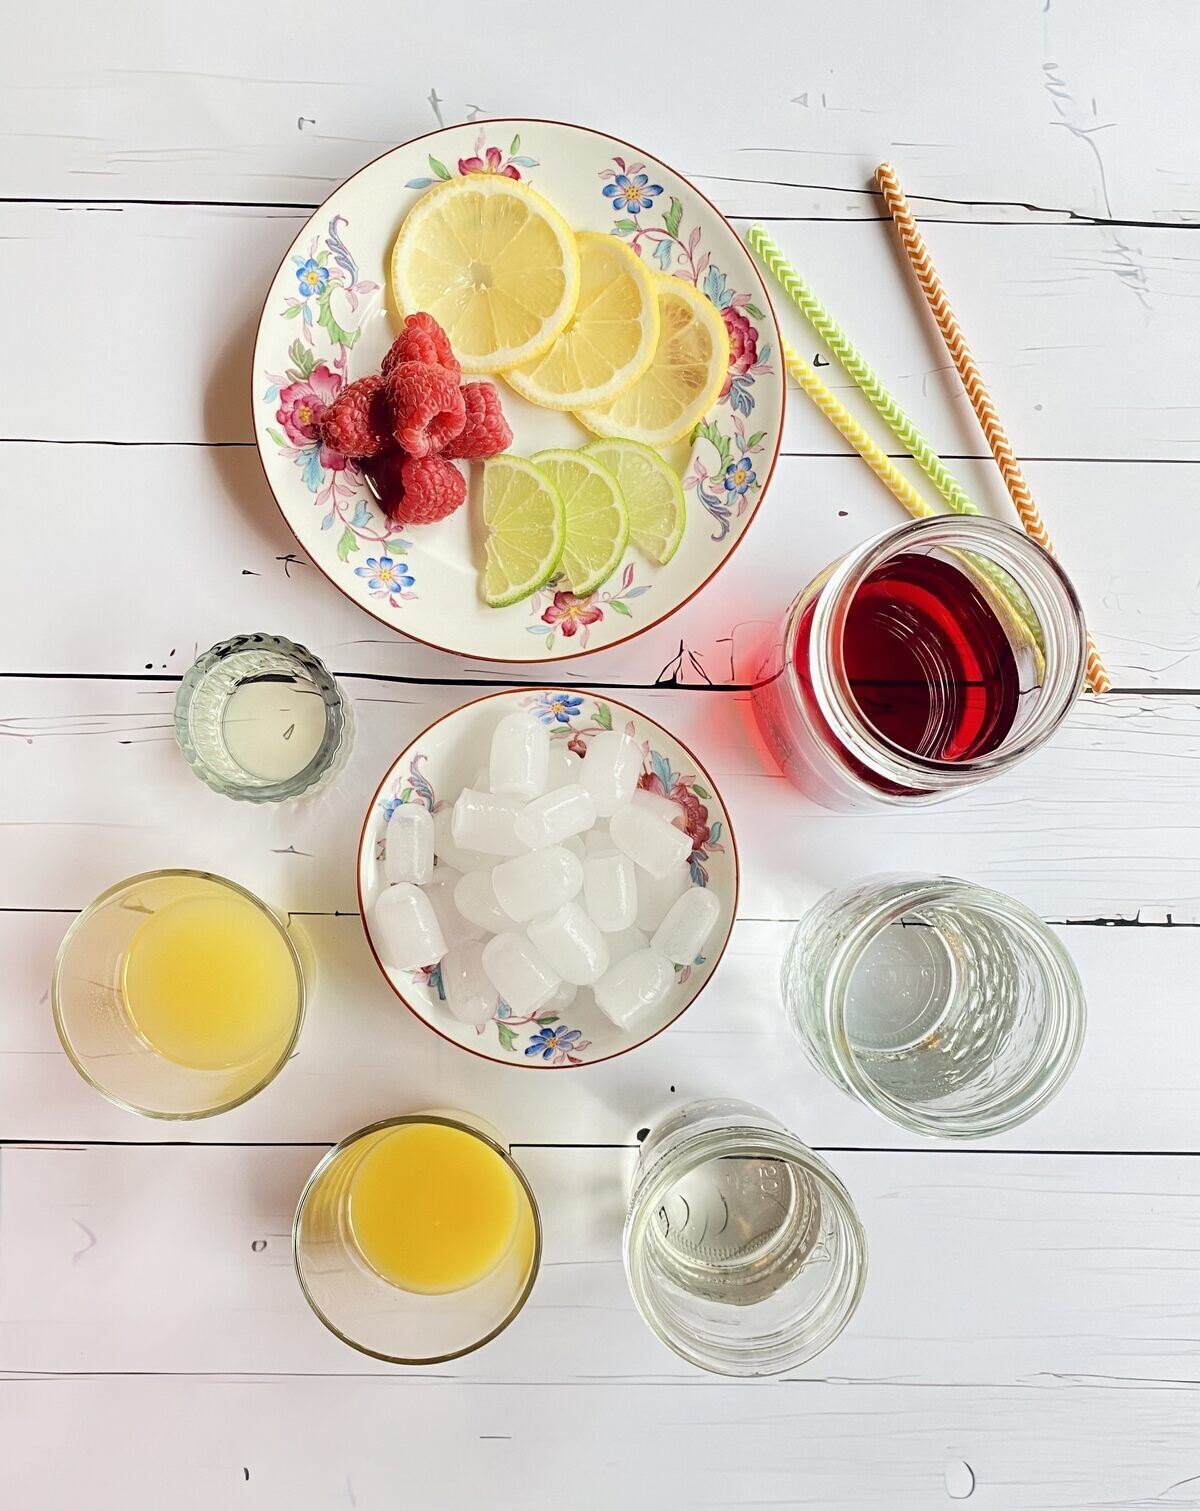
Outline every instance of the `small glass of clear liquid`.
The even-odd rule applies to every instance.
[[[687,1104],[653,1129],[643,1145],[632,1187],[624,1237],[625,1268],[633,1297],[646,1324],[676,1353],[709,1372],[734,1376],[777,1375],[807,1360],[831,1344],[854,1314],[866,1279],[866,1239],[849,1195],[826,1164],[768,1113],[740,1100],[716,1099]]]
[[[812,1063],[843,1089],[904,1129],[936,1137],[971,1139],[1002,1133],[1031,1117],[1055,1095],[1072,1071],[1082,1046],[1087,1015],[1082,987],[1072,960],[1057,937],[1027,907],[998,892],[950,877],[880,876],[829,893],[799,922],[783,964],[782,994],[791,1025]]]
[[[256,633],[236,636],[211,648],[198,659],[182,680],[175,707],[175,733],[182,752],[199,778],[223,796],[254,802],[282,801],[309,792],[329,781],[346,763],[354,731],[352,704],[322,662],[307,649],[282,637]]]

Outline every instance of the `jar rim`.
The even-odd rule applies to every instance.
[[[825,721],[850,747],[853,756],[881,778],[902,789],[916,786],[933,795],[1006,770],[1040,745],[1064,720],[1082,687],[1086,665],[1087,630],[1079,597],[1060,563],[1021,530],[1004,522],[976,515],[931,517],[903,522],[855,548],[832,567],[817,589],[810,630],[809,672],[814,697]],[[951,762],[916,754],[886,737],[866,718],[844,678],[834,674],[842,665],[843,639],[850,605],[868,575],[887,559],[917,546],[924,550],[939,546],[986,556],[1010,575],[1025,594],[1048,635],[1041,703],[1017,738],[986,753]],[[794,699],[800,700],[799,676],[793,655],[787,655],[784,668]],[[799,620],[799,599],[788,644]]]

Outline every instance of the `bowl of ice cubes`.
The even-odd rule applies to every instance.
[[[716,785],[688,748],[650,717],[615,700],[580,689],[531,688],[477,699],[436,721],[398,755],[371,798],[359,847],[359,903],[368,942],[380,970],[408,1009],[443,1037],[490,1060],[539,1070],[593,1064],[634,1048],[666,1029],[700,993],[722,958],[737,910],[738,865],[733,833]]]

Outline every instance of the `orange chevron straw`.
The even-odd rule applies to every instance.
[[[1054,548],[953,310],[891,163],[882,163],[874,174],[909,262],[957,370],[1027,535],[1052,555]],[[1111,682],[1089,633],[1086,677],[1090,689],[1099,694],[1110,690]]]

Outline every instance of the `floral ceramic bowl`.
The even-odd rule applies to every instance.
[[[710,979],[724,952],[736,913],[739,883],[736,846],[725,808],[712,780],[685,745],[652,720],[628,706],[583,690],[538,689],[497,693],[477,700],[437,720],[400,753],[376,789],[365,817],[358,856],[358,896],[367,939],[380,970],[409,1010],[444,1038],[483,1057],[505,1064],[542,1069],[592,1064],[619,1055],[656,1036],[685,1011]],[[552,737],[586,760],[590,740],[603,729],[622,728],[643,747],[642,787],[679,803],[693,846],[689,865],[694,884],[716,889],[722,905],[717,928],[694,963],[677,970],[678,984],[646,1031],[634,1039],[614,1028],[583,988],[562,1017],[549,1008],[522,1017],[501,1001],[493,1018],[479,1027],[456,1021],[445,1005],[438,968],[401,973],[384,965],[372,939],[369,920],[375,899],[385,885],[382,860],[388,821],[398,806],[411,802],[423,803],[432,813],[451,805],[459,790],[471,783],[500,717],[516,708],[532,710],[548,727]]]
[[[261,318],[253,363],[253,427],[268,482],[298,543],[335,586],[381,621],[420,641],[475,658],[506,661],[555,661],[618,643],[652,626],[693,597],[726,561],[760,506],[781,442],[784,406],[779,333],[764,285],[735,231],[687,180],[642,152],[603,134],[569,125],[531,120],[502,120],[448,127],[386,153],[343,184],[306,224],[271,282]],[[501,174],[535,184],[577,229],[617,234],[654,267],[698,285],[722,313],[732,343],[729,373],[718,403],[692,436],[665,453],[683,477],[689,517],[682,545],[666,567],[656,567],[633,548],[607,584],[579,598],[552,581],[523,604],[489,610],[479,593],[478,466],[467,506],[443,522],[402,532],[392,528],[357,466],[318,443],[319,416],[346,382],[378,369],[397,322],[385,301],[386,267],[400,223],[421,194],[436,182],[468,173]],[[572,417],[525,402],[499,378],[495,380],[514,433],[513,451],[528,455],[546,447],[579,445],[591,438]]]

